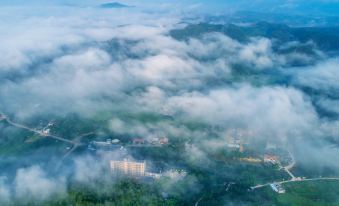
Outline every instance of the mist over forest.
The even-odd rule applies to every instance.
[[[339,205],[339,163],[336,159],[339,154],[339,18],[338,1],[275,1],[271,3],[240,1],[127,1],[119,2],[97,1],[17,1],[0,2],[0,205],[245,205]],[[146,166],[141,175],[116,166],[119,161]],[[284,188],[274,192],[274,183]]]

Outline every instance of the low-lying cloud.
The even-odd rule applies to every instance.
[[[132,113],[151,113],[165,118],[155,122],[125,119],[113,115],[106,123],[107,130],[117,135],[152,137],[153,133],[193,140],[191,145],[185,144],[186,157],[196,161],[210,161],[205,153],[225,146],[227,130],[234,128],[240,128],[254,132],[251,138],[287,143],[291,140],[317,139],[323,147],[327,137],[338,142],[337,132],[338,122],[320,115],[319,108],[326,108],[335,115],[339,114],[337,90],[339,90],[337,70],[339,64],[337,59],[329,59],[310,42],[304,43],[293,41],[278,45],[276,40],[256,36],[245,42],[240,42],[220,33],[211,32],[201,36],[178,40],[170,35],[171,29],[186,26],[181,22],[183,15],[179,13],[144,12],[137,9],[132,11],[124,10],[114,11],[89,8],[60,7],[65,13],[51,9],[51,14],[41,13],[35,14],[22,8],[29,19],[15,14],[16,24],[0,22],[0,30],[7,31],[1,34],[0,59],[0,111],[4,111],[20,121],[44,114],[60,115],[74,113],[80,116],[93,117],[99,112]],[[53,196],[66,193],[68,175],[52,177],[39,166],[32,167],[18,169],[12,184],[5,178],[0,178],[0,199],[6,203],[12,198],[23,199],[28,198],[45,200]],[[86,182],[101,176],[108,160],[111,156],[103,158],[103,162],[98,162],[90,156],[73,159],[74,166],[73,181]],[[320,162],[327,157],[335,157],[338,153],[338,149],[320,150],[312,145],[300,144],[307,151],[303,158]],[[216,129],[215,133],[218,137],[212,140],[207,132],[202,129],[193,130],[181,123],[186,121],[198,122]],[[281,52],[304,44],[312,46],[312,51],[317,55],[310,55],[296,50],[292,52]],[[315,96],[304,87],[319,91]],[[189,185],[195,186],[196,180],[193,176]],[[291,67],[295,63],[308,66]],[[0,8],[6,11],[19,8]],[[316,150],[315,156],[307,155]],[[331,162],[325,162],[326,166],[331,166]],[[94,167],[88,170],[88,164]]]

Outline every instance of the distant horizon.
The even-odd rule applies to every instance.
[[[72,0],[52,0],[47,2],[43,0],[4,0],[0,2],[0,6],[5,5],[9,6],[12,5],[20,6],[27,5],[35,6],[58,5],[91,6],[97,6],[108,3],[120,3],[126,5],[136,6],[144,8],[150,8],[158,5],[162,5],[169,8],[174,9],[180,5],[181,9],[187,9],[187,11],[192,11],[209,12],[213,11],[221,14],[224,12],[249,11],[256,12],[280,13],[284,14],[322,16],[339,16],[339,0],[296,0],[292,1],[288,0],[274,0],[269,2],[260,0],[256,0],[249,2],[246,0],[193,0],[187,0],[181,1],[177,0],[173,1],[165,0],[159,1],[151,0],[139,1],[133,0],[113,1],[101,0],[103,1],[91,0],[80,1]]]

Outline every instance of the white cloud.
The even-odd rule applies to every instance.
[[[250,64],[255,66],[259,68],[268,68],[273,66],[273,61],[271,60],[275,57],[272,55],[271,44],[270,40],[266,39],[254,39],[253,42],[248,45],[244,46],[239,53],[240,55],[240,60],[244,60]]]
[[[6,183],[6,178],[4,177],[0,177],[0,204],[3,203],[1,204],[6,204],[10,201],[11,197],[10,191],[8,185]]]
[[[314,66],[310,66],[299,71],[296,76],[296,82],[299,84],[310,87],[315,89],[319,89],[325,91],[338,91],[339,89],[339,77],[338,73],[339,69],[339,59],[334,58],[336,59],[329,59],[325,61],[321,62]]]
[[[290,88],[273,87],[255,88],[248,86],[241,86],[237,88],[227,89],[213,90],[206,94],[196,92],[183,94],[184,95],[171,97],[167,100],[169,107],[173,110],[178,110],[186,115],[188,115],[193,119],[198,119],[209,123],[213,125],[237,125],[259,131],[262,134],[270,134],[275,136],[271,138],[287,137],[297,133],[306,131],[311,128],[315,124],[317,124],[317,115],[310,102],[305,99],[303,94],[294,89]]]
[[[66,192],[66,188],[65,179],[61,178],[57,179],[48,177],[46,173],[38,166],[31,166],[33,167],[18,169],[15,180],[15,193],[17,198],[26,200],[28,199],[45,200],[53,196],[60,195],[64,194]]]

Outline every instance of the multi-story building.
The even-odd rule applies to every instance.
[[[226,133],[226,144],[228,148],[232,148],[241,151],[239,152],[244,152],[245,148],[244,144],[245,145],[248,144],[248,141],[250,137],[254,136],[255,133],[254,132],[250,130],[238,129],[229,129]]]
[[[136,177],[146,176],[146,162],[144,161],[140,162],[134,161],[130,161],[126,159],[122,160],[124,161],[118,161],[114,160],[110,161],[110,168],[112,173],[115,174],[121,174],[128,175]]]

